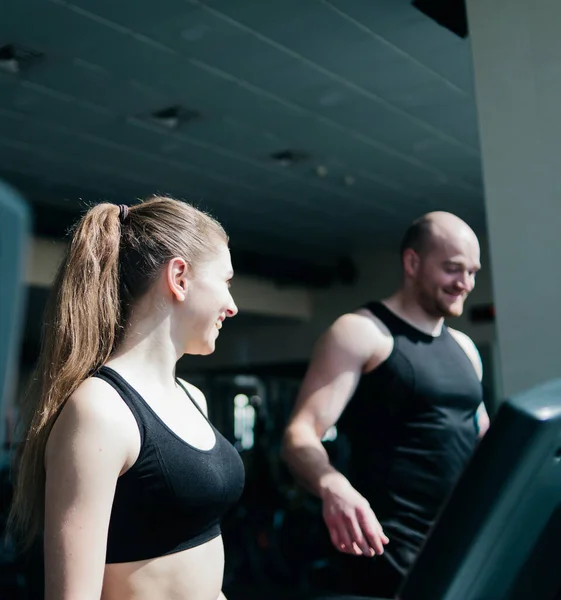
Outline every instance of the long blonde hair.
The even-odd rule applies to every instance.
[[[44,453],[50,432],[67,399],[88,376],[106,362],[118,344],[134,303],[145,294],[160,273],[165,264],[175,256],[180,256],[195,266],[214,251],[219,241],[227,241],[227,236],[220,224],[211,217],[186,203],[167,197],[155,196],[125,211],[112,204],[104,203],[96,205],[85,214],[77,225],[51,291],[44,322],[41,349],[36,370],[28,391],[21,400],[19,410],[19,436],[21,440],[17,453],[14,495],[9,518],[9,527],[25,550],[42,534],[44,515],[45,472]]]

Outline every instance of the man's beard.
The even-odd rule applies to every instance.
[[[417,296],[419,304],[428,315],[434,318],[440,318],[459,317],[463,312],[463,304],[459,306],[459,310],[453,310],[451,306],[439,300],[438,296],[423,289],[424,288],[419,287]]]

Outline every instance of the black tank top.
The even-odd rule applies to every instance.
[[[118,392],[133,414],[139,427],[141,443],[140,453],[134,465],[118,478],[110,520],[105,563],[117,563],[143,560],[170,554],[200,545],[220,535],[220,520],[230,506],[240,498],[244,484],[244,467],[238,452],[211,424],[216,440],[215,445],[208,451],[195,448],[177,436],[157,415],[140,395],[116,371],[104,366],[94,374],[108,383]],[[188,398],[199,408],[184,387]]]
[[[375,302],[365,307],[385,324],[393,336],[394,346],[389,358],[362,378],[340,421],[340,430],[348,435],[351,452],[349,479],[357,490],[367,498],[390,540],[385,549],[385,557],[403,574],[409,570],[439,511],[475,448],[477,437],[475,413],[482,400],[482,388],[471,361],[445,326],[438,337],[425,334],[398,317],[381,303]]]

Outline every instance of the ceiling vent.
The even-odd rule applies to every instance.
[[[9,44],[0,47],[0,69],[13,74],[19,73],[44,56],[44,54],[34,50],[17,46],[13,44]]]
[[[290,150],[284,150],[270,154],[270,158],[271,158],[280,165],[287,167],[307,160],[311,157],[309,154],[302,152]]]
[[[201,117],[201,114],[197,111],[178,106],[173,106],[153,112],[150,116],[151,119],[158,124],[170,130],[175,130],[188,123]]]

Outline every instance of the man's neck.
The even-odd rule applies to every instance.
[[[435,337],[440,335],[444,321],[443,317],[435,317],[427,314],[417,302],[406,294],[403,290],[400,290],[388,298],[381,302],[390,310],[403,320],[410,324],[414,327],[427,334]]]

